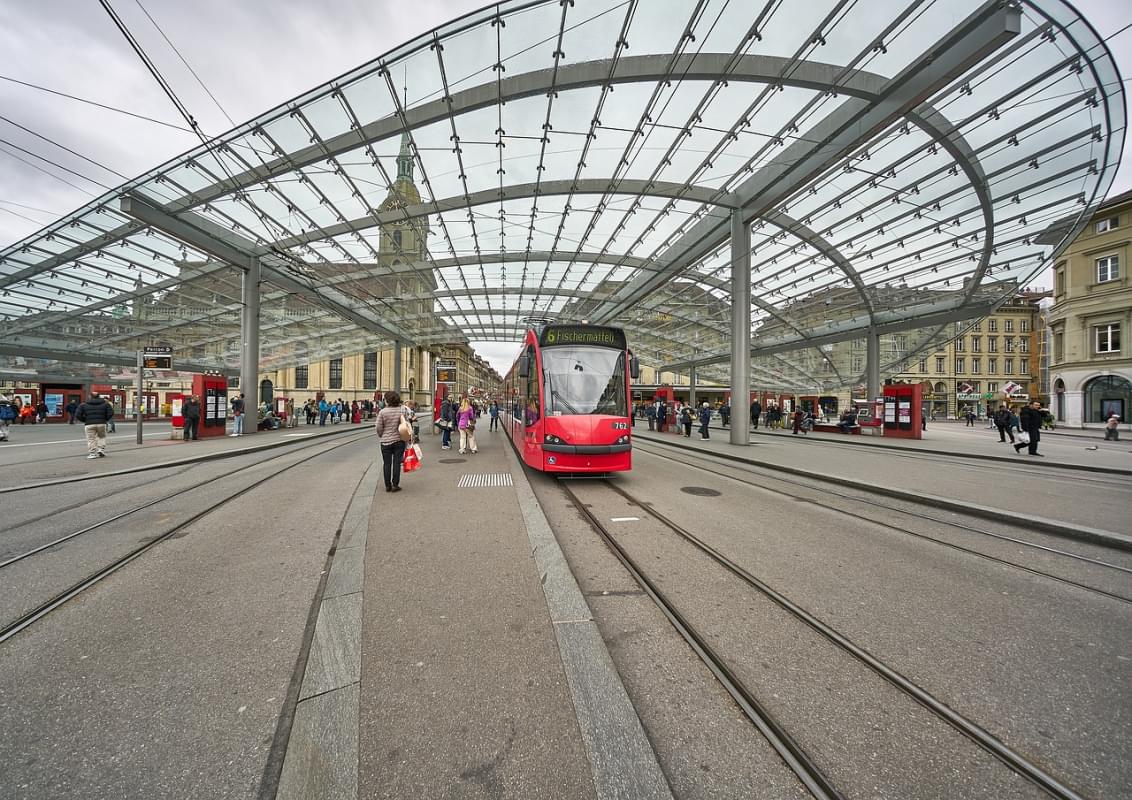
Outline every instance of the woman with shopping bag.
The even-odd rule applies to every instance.
[[[383,464],[383,476],[387,492],[399,492],[401,488],[399,484],[407,443],[412,437],[412,431],[405,418],[406,409],[402,408],[400,395],[396,392],[391,390],[384,393],[385,406],[377,415],[375,430],[380,439]],[[405,429],[409,437],[405,437]]]

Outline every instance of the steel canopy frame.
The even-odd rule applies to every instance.
[[[242,270],[256,257],[272,290],[258,295],[283,346],[264,357],[271,364],[293,357],[286,346],[338,318],[332,334],[359,340],[438,342],[470,337],[514,339],[523,314],[553,313],[625,326],[657,352],[658,363],[713,365],[729,335],[723,314],[742,315],[755,354],[785,353],[860,336],[977,318],[1055,256],[1104,193],[1124,132],[1123,91],[1103,41],[1061,0],[1008,3],[957,0],[958,26],[931,3],[887,9],[839,3],[805,21],[777,1],[749,10],[721,0],[649,8],[650,34],[642,32],[638,0],[587,0],[569,3],[502,2],[420,38],[129,183],[22,243],[0,251],[0,335],[29,339],[57,335],[59,352],[87,350],[80,331],[148,298],[202,292],[221,266],[200,263],[210,254]],[[118,321],[117,342],[171,333],[185,350],[195,350],[247,302],[226,278],[206,307],[186,300],[177,315]],[[754,242],[748,302],[734,286],[728,247],[735,212],[765,233]],[[1075,214],[1076,220],[1053,250],[1038,251],[1030,229]],[[391,231],[412,226],[441,235],[418,256],[391,240]],[[399,140],[397,179],[376,147]],[[841,369],[821,349],[797,359],[799,365],[824,358],[840,381]],[[422,195],[402,182],[405,162],[416,168]],[[399,74],[411,74],[413,101],[394,82]],[[926,327],[912,349],[933,341]]]

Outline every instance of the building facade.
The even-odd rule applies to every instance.
[[[1132,354],[1125,343],[1132,325],[1132,286],[1128,274],[1132,228],[1132,191],[1104,201],[1055,266],[1053,304],[1049,313],[1049,376],[1053,398],[1052,410],[1058,420],[1071,428],[1100,428],[1112,412],[1121,417],[1121,427],[1128,430],[1129,414],[1132,409]]]

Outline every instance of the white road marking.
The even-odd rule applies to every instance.
[[[634,517],[617,517],[611,518],[611,522],[618,522],[639,521],[641,518],[633,516]]]

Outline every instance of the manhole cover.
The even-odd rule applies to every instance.
[[[681,487],[681,491],[685,493],[697,496],[720,496],[722,493],[716,490],[704,487],[689,486],[687,487]]]
[[[438,459],[438,463],[447,464],[454,464],[465,463],[466,459],[456,458],[441,458],[443,459]]]

